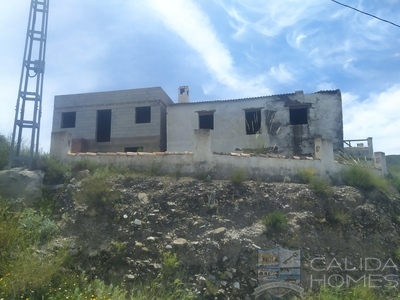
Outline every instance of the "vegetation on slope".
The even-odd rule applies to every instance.
[[[123,284],[107,282],[101,279],[90,276],[82,269],[69,246],[60,239],[57,223],[61,216],[52,214],[62,204],[54,202],[49,193],[45,193],[46,197],[34,208],[13,207],[7,199],[0,199],[0,299],[56,299],[114,299],[118,300],[137,299],[213,299],[215,295],[204,293],[196,294],[185,281],[186,276],[176,254],[169,252],[162,252],[162,266],[158,276],[137,281],[133,285],[127,286]],[[76,201],[105,209],[118,203],[120,196],[119,192],[112,189],[109,179],[120,174],[138,175],[129,170],[100,168],[87,162],[82,162],[72,165],[65,165],[51,159],[46,154],[39,156],[36,162],[37,166],[46,172],[45,184],[64,184],[72,178],[78,178],[80,170],[91,170],[92,175],[83,180],[80,192],[76,194]],[[387,296],[379,296],[373,290],[360,286],[347,289],[322,289],[318,292],[306,294],[306,299],[334,300],[339,299],[353,300],[400,298],[393,289]],[[353,170],[347,176],[348,183],[366,190],[372,189],[383,190],[384,185],[372,176]],[[304,182],[308,184],[315,194],[322,198],[332,196],[332,185],[327,181],[322,182],[310,171],[306,171]],[[264,221],[267,228],[272,232],[284,230],[287,222],[287,216],[278,211],[267,215]],[[231,177],[232,184],[240,188],[246,177],[239,171]],[[0,138],[0,152],[3,148],[8,156],[7,139]],[[346,216],[342,218],[336,214],[331,219],[343,223]],[[124,246],[115,242],[116,249],[122,252]],[[392,176],[398,176],[397,170],[391,170]],[[391,183],[396,182],[389,176]],[[3,167],[8,164],[5,160]]]

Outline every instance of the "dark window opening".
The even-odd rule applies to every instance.
[[[199,114],[199,129],[209,129],[213,130],[214,128],[214,115],[212,114]]]
[[[250,111],[245,111],[245,118],[246,134],[248,134],[248,135],[260,133],[261,125],[261,110],[252,110]]]
[[[308,109],[306,108],[290,108],[290,125],[297,125],[308,124],[308,119],[307,115],[308,113]]]
[[[110,141],[111,131],[111,110],[98,110],[97,113],[97,126],[96,141],[99,142],[108,142]]]
[[[76,124],[76,112],[64,112],[66,113],[62,113],[61,124],[61,128],[75,128]]]
[[[185,94],[185,88],[180,88],[180,94]]]
[[[136,107],[136,123],[150,123],[151,121],[151,107],[149,106],[145,106],[147,107]]]
[[[141,147],[125,147],[124,152],[143,152],[143,149],[145,148]]]

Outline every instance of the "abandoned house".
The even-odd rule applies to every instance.
[[[288,156],[295,155],[311,155],[314,151],[314,140],[318,138],[331,139],[335,151],[343,148],[342,98],[339,90],[327,91],[305,94],[301,91],[287,94],[230,100],[223,100],[196,102],[189,102],[189,88],[181,85],[178,89],[178,103],[174,103],[162,88],[158,87],[116,91],[55,96],[52,134],[71,132],[71,152],[113,152],[194,151],[195,143],[195,130],[201,129],[210,131],[211,143],[211,150],[217,152],[254,151],[259,153],[273,152]],[[57,149],[56,139],[52,138],[52,149]]]
[[[167,129],[167,150],[172,151],[193,151],[195,143],[195,130],[200,129],[210,130],[212,151],[219,152],[230,152],[248,150],[255,152],[273,152],[289,156],[294,155],[311,155],[314,151],[314,139],[321,138],[332,140],[334,150],[342,149],[343,141],[342,99],[340,90],[322,91],[305,95],[302,91],[288,94],[229,100],[198,102],[191,102],[187,100],[168,106]]]
[[[54,105],[52,135],[64,132],[70,132],[72,137],[71,146],[71,152],[135,152],[139,150],[146,151],[166,151],[166,118],[167,106],[174,103],[161,87],[153,87],[127,90],[55,96]],[[51,149],[57,149],[56,140],[52,136]]]

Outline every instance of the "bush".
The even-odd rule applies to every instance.
[[[76,173],[83,170],[89,170],[90,172],[94,172],[98,167],[95,163],[90,161],[86,159],[82,159],[78,161],[74,161],[74,162],[71,167],[71,172],[75,174]]]
[[[205,172],[207,173],[198,173],[195,175],[196,179],[206,182],[212,182],[213,178],[211,173],[209,172]]]
[[[89,207],[98,208],[103,208],[111,206],[115,201],[119,199],[119,192],[113,189],[113,186],[109,176],[109,172],[103,169],[103,171],[98,171],[92,176],[86,178],[82,180],[82,185],[79,190],[75,191],[75,200],[80,203],[88,205]]]
[[[177,258],[177,254],[176,253],[172,253],[168,251],[168,252],[163,253],[162,272],[163,277],[164,279],[168,279],[172,277],[176,277],[174,275],[176,274],[178,266],[179,266],[179,262]]]
[[[53,184],[60,184],[64,183],[66,179],[70,176],[70,165],[66,164],[52,158],[47,154],[38,157],[35,168],[42,170],[45,174],[43,182],[50,185]]]
[[[389,171],[388,179],[389,181],[396,190],[398,192],[400,192],[400,172],[395,172]]]
[[[311,169],[302,169],[304,170],[299,170],[297,173],[297,177],[299,178],[302,183],[306,183],[314,192],[317,196],[322,197],[329,197],[333,195],[333,189],[330,182],[327,180],[322,178],[318,178],[316,177],[315,170]]]
[[[370,170],[366,168],[356,166],[352,166],[347,170],[343,174],[343,178],[346,185],[357,187],[368,191],[370,190],[377,189],[383,192],[387,192],[388,188],[387,181],[383,178],[379,177]]]
[[[303,183],[307,184],[311,182],[315,177],[315,170],[311,169],[302,169],[304,170],[299,170],[297,173],[297,177],[298,177],[301,183]]]
[[[235,170],[234,170],[229,178],[230,181],[235,185],[241,185],[246,179],[247,175],[245,170],[240,168]]]
[[[400,248],[397,248],[395,251],[395,259],[399,261],[400,261]]]
[[[333,195],[333,189],[329,181],[325,179],[315,178],[313,178],[308,184],[309,186],[314,192],[317,196],[322,197],[329,197]]]
[[[10,144],[8,140],[5,136],[0,134],[0,170],[1,170],[5,169],[8,165],[9,154],[10,148]]]
[[[372,288],[366,287],[362,285],[357,285],[349,288],[342,287],[342,288],[327,287],[323,287],[318,293],[311,293],[306,296],[304,300],[379,300],[384,299],[377,294]]]
[[[11,210],[5,201],[0,201],[0,298],[5,299],[26,299],[25,295],[34,290],[37,296],[28,299],[42,299],[41,295],[44,287],[58,275],[66,257],[63,249],[51,252],[45,251],[39,251],[51,237],[53,237],[57,228],[54,222],[31,209],[27,209],[21,212]]]
[[[274,232],[276,232],[282,230],[286,225],[288,220],[287,219],[287,215],[282,212],[277,210],[270,213],[264,218],[263,222],[267,229],[267,231]]]
[[[350,218],[350,217],[349,213],[344,212],[346,211],[331,208],[326,211],[326,215],[325,217],[327,222],[331,223],[332,224],[346,224],[349,222]]]

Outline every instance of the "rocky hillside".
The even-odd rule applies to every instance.
[[[70,251],[80,262],[79,268],[108,282],[124,282],[128,285],[132,282],[157,275],[161,271],[164,253],[175,253],[188,282],[199,293],[220,299],[249,299],[257,285],[257,249],[269,249],[278,245],[290,249],[301,249],[302,286],[308,290],[312,283],[312,277],[350,272],[340,268],[329,268],[334,260],[343,263],[346,259],[350,268],[356,268],[351,274],[355,279],[366,272],[357,267],[368,258],[377,258],[367,263],[386,262],[390,259],[399,264],[395,252],[400,246],[400,200],[396,195],[388,196],[377,190],[366,192],[349,186],[335,186],[331,194],[317,193],[306,184],[288,183],[270,183],[250,181],[235,184],[229,181],[205,181],[188,178],[130,176],[126,175],[106,176],[102,178],[92,177],[89,171],[82,171],[66,185],[60,186],[53,190],[62,234],[57,243],[68,243]],[[263,221],[268,214],[279,210],[287,216],[287,222],[280,228],[264,225]],[[397,274],[397,270],[385,269],[384,273]],[[316,265],[325,271],[316,274]]]

